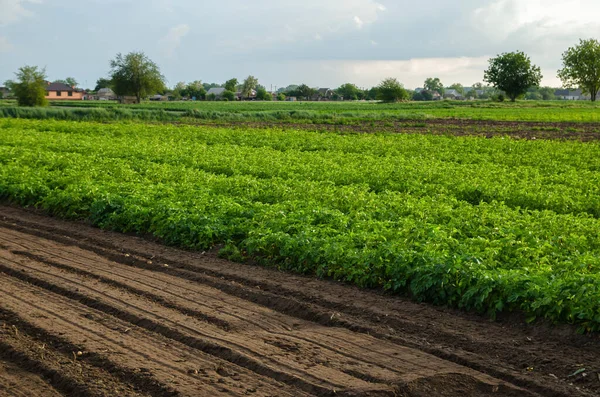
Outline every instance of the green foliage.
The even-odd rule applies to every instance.
[[[278,94],[277,95],[277,101],[285,101],[286,99],[286,95],[284,93],[280,93]]]
[[[397,79],[393,78],[387,78],[380,83],[378,87],[378,99],[384,102],[395,102],[408,99],[409,95],[401,83],[399,83]]]
[[[433,92],[437,92],[441,95],[443,95],[445,90],[443,85],[440,79],[438,78],[427,78],[424,83],[424,89]]]
[[[135,96],[140,104],[141,99],[153,94],[164,91],[165,87],[165,78],[161,74],[157,65],[152,61],[142,52],[132,52],[124,56],[119,53],[114,60],[110,61],[113,91],[120,96]]]
[[[20,68],[15,74],[18,82],[12,83],[11,90],[17,98],[19,106],[47,106],[46,93],[45,89],[46,85],[46,78],[45,69],[40,69],[36,66],[25,66]]]
[[[489,101],[450,101],[381,103],[341,102],[277,102],[245,101],[225,104],[218,102],[145,102],[139,105],[123,105],[110,101],[62,101],[51,102],[52,107],[63,109],[65,112],[82,108],[94,108],[143,109],[169,112],[174,120],[184,118],[188,112],[206,120],[223,121],[261,121],[268,120],[282,123],[291,122],[334,124],[362,124],[373,121],[381,122],[380,127],[385,128],[384,122],[450,118],[454,119],[487,120],[554,122],[600,122],[600,104],[581,101],[530,101],[514,103],[500,103]],[[3,102],[3,106],[16,106],[10,102]]]
[[[272,95],[265,89],[266,88],[261,86],[259,87],[258,87],[256,91],[257,91],[256,98],[257,100],[266,101],[271,101],[272,99]]]
[[[77,87],[79,84],[77,80],[75,78],[71,77],[67,77],[65,80],[66,84],[70,86],[71,87]]]
[[[312,88],[305,84],[300,84],[295,91],[290,93],[290,96],[297,96],[306,100],[309,100],[316,94],[317,90]]]
[[[339,87],[336,91],[336,93],[342,97],[343,97],[343,100],[355,100],[359,99],[358,97],[360,90],[356,85],[350,83],[346,83]]]
[[[237,91],[237,87],[239,83],[237,78],[232,78],[225,83],[224,88],[229,91],[235,92]]]
[[[187,84],[187,85],[183,82],[178,83],[175,87],[172,94],[176,97],[185,97],[190,99],[194,98],[197,100],[203,100],[206,96],[206,92],[204,88],[203,84],[200,80],[196,80]]]
[[[241,93],[242,97],[247,98],[251,96],[252,90],[253,90],[257,87],[258,83],[258,79],[253,76],[248,76],[244,81],[242,85]]]
[[[211,93],[206,96],[206,99],[210,101],[215,101],[216,99],[216,95],[213,93]]]
[[[99,78],[96,83],[96,85],[94,89],[96,92],[104,88],[111,88],[112,90],[112,81],[109,79],[103,78]]]
[[[432,101],[433,99],[433,95],[431,91],[427,90],[423,90],[419,92],[414,92],[412,99],[415,101]]]
[[[462,84],[458,83],[454,83],[448,88],[456,90],[461,96],[464,96],[465,92],[464,87]]]
[[[233,101],[237,98],[235,98],[235,93],[231,91],[227,90],[226,90],[222,93],[221,97],[226,100],[229,101]]]
[[[365,287],[407,294],[415,299],[486,313],[521,311],[529,317],[576,324],[586,331],[600,329],[600,160],[597,143],[474,138],[405,134],[377,134],[343,135],[279,129],[217,128],[178,125],[116,124],[6,119],[0,121],[0,198],[24,206],[35,206],[57,217],[87,220],[102,228],[145,235],[151,234],[170,245],[204,250],[221,244],[224,256],[292,271],[332,278]]]
[[[584,93],[590,94],[592,102],[596,101],[597,95],[600,88],[600,41],[593,39],[588,40],[580,40],[579,45],[568,49],[562,56],[563,64],[563,68],[558,71],[558,76],[562,81],[564,86],[570,88],[577,87],[582,88]]]
[[[489,68],[485,71],[484,80],[505,93],[513,102],[519,97],[525,94],[530,87],[535,86],[539,86],[542,76],[541,72],[539,67],[532,64],[530,58],[522,52],[514,52],[510,53],[504,53],[496,57],[489,60]]]

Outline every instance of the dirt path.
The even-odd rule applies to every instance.
[[[67,396],[310,396],[600,396],[600,342],[597,336],[577,336],[570,328],[526,327],[515,321],[492,323],[479,317],[431,307],[330,282],[284,274],[275,271],[220,260],[211,253],[191,253],[162,246],[137,238],[98,230],[81,224],[63,222],[14,208],[0,206],[0,395]],[[567,376],[585,367],[577,376]]]

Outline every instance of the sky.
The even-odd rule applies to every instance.
[[[223,82],[233,76],[241,80],[250,75],[256,76],[267,89],[302,83],[315,87],[335,88],[347,81],[362,87],[372,87],[387,77],[395,77],[408,88],[421,87],[426,77],[439,77],[446,86],[459,82],[466,86],[481,82],[490,57],[505,52],[522,50],[543,70],[543,85],[561,86],[555,72],[561,67],[561,54],[580,39],[600,38],[600,0],[590,0],[337,0],[0,0],[0,83],[12,78],[19,67],[25,65],[45,67],[49,80],[75,77],[84,88],[93,88],[97,79],[108,75],[110,61],[118,52],[143,51],[159,65],[170,87],[181,81]]]

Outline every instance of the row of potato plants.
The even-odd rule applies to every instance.
[[[125,232],[152,233],[167,244],[202,250],[224,243],[223,254],[238,261],[251,260],[270,266],[408,294],[416,299],[494,314],[517,309],[530,317],[577,324],[584,330],[600,329],[600,222],[598,218],[597,183],[600,173],[597,144],[409,135],[336,135],[287,130],[220,129],[132,124],[103,124],[21,120],[0,120],[0,198],[22,205],[35,205],[55,215],[71,219],[87,219],[101,227]],[[476,187],[486,198],[464,197],[465,189]]]

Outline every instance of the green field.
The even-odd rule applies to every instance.
[[[414,120],[442,118],[480,120],[558,122],[600,122],[600,104],[582,101],[522,101],[515,103],[500,103],[488,101],[462,101],[410,102],[390,104],[359,102],[165,102],[147,102],[137,105],[120,105],[114,102],[100,101],[62,101],[51,103],[51,109],[30,109],[16,108],[13,103],[4,102],[5,106],[0,106],[0,117],[43,118],[55,118],[69,120],[94,120],[98,121],[132,119],[173,121],[184,118],[223,121],[254,121],[341,124],[362,123],[366,121]]]
[[[69,219],[85,219],[101,227],[119,231],[154,235],[166,244],[201,250],[222,245],[221,254],[237,261],[250,261],[293,271],[332,278],[370,288],[381,288],[409,295],[418,300],[492,314],[517,310],[529,317],[576,324],[586,330],[600,330],[600,145],[596,142],[532,141],[409,134],[342,135],[277,128],[265,129],[110,123],[0,119],[0,198],[24,206],[36,206],[52,214]],[[588,121],[600,109],[586,105],[562,108],[537,106],[514,108],[504,106],[476,109],[482,112],[497,111],[515,117],[513,111],[531,112],[539,117],[555,117],[560,108],[573,119],[585,112]],[[464,105],[448,109],[442,107],[426,110],[475,112],[475,108]],[[240,113],[257,104],[212,104],[208,106],[239,106]],[[383,110],[395,113],[405,105],[381,105]],[[379,105],[361,104],[356,109],[369,109]]]

